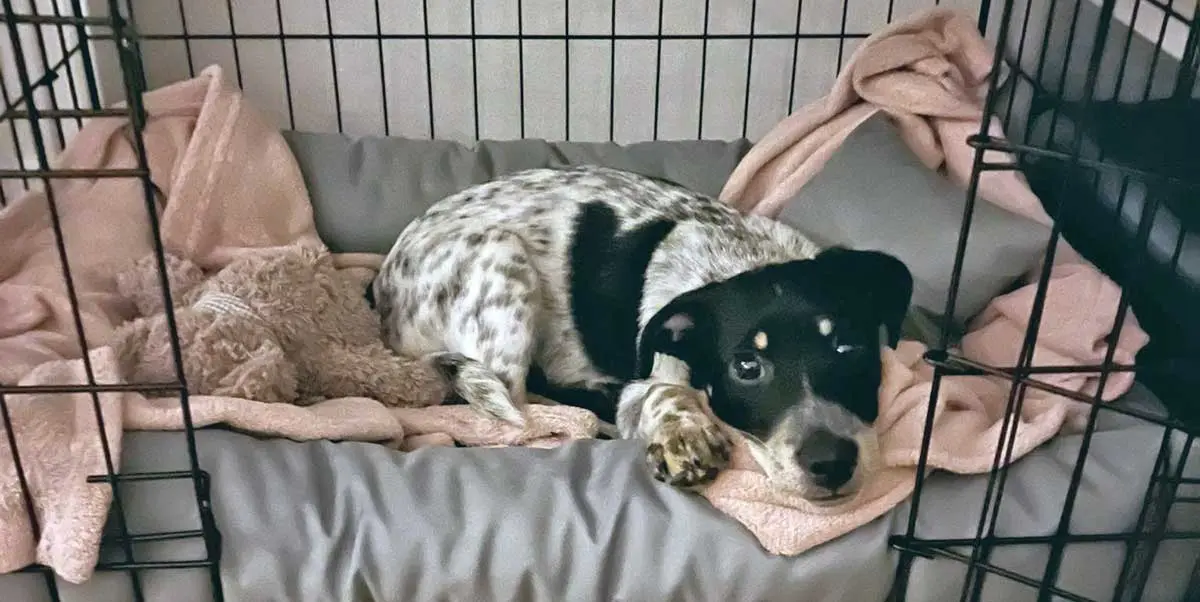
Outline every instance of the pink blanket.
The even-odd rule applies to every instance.
[[[151,176],[159,194],[155,205],[166,250],[210,270],[220,269],[240,253],[287,244],[321,245],[300,171],[281,135],[226,82],[219,67],[210,67],[193,79],[145,94],[148,121],[144,134]],[[107,472],[92,397],[84,394],[10,394],[5,396],[13,430],[39,529],[30,523],[7,435],[0,432],[0,574],[37,562],[49,566],[66,581],[81,583],[92,575],[112,494],[108,484],[87,484],[87,476]],[[595,436],[599,421],[586,411],[563,406],[532,407],[530,425],[525,432],[492,422],[459,405],[412,409],[387,408],[370,398],[336,399],[304,407],[198,395],[191,399],[192,417],[198,426],[221,423],[246,431],[301,440],[320,439],[376,441],[403,448],[437,444],[550,446],[565,440]],[[55,243],[46,194],[35,190],[0,211],[0,385],[79,385],[88,383]],[[114,275],[151,252],[153,241],[142,188],[138,179],[56,179],[52,185],[96,383],[124,383],[106,339],[135,309],[117,293]],[[100,393],[97,403],[113,465],[119,465],[123,430],[183,428],[178,399],[148,399],[134,392]],[[136,154],[124,119],[110,118],[90,121],[55,161],[56,168],[136,168]],[[346,270],[377,265],[379,258],[341,257]]]
[[[879,111],[894,119],[910,149],[931,169],[940,169],[965,189],[974,153],[965,140],[977,131],[982,118],[982,102],[994,55],[969,18],[953,10],[936,8],[884,28],[863,41],[841,73],[829,95],[787,117],[750,150],[728,180],[721,198],[748,213],[774,216],[815,175],[852,130]],[[884,466],[855,500],[835,508],[819,508],[771,489],[742,442],[734,456],[734,469],[725,472],[703,493],[715,506],[740,520],[773,552],[792,555],[845,533],[881,515],[911,494],[929,398],[933,370],[920,359],[925,350],[922,344],[905,340],[895,351],[886,350],[878,426]],[[1033,365],[1100,365],[1108,348],[1106,338],[1113,325],[1120,294],[1119,288],[1062,242],[1053,267]],[[955,375],[942,380],[929,452],[929,468],[964,473],[988,472],[1001,439],[1001,423],[1010,388],[1007,379]],[[1034,300],[1036,283],[994,299],[972,322],[959,351],[971,359],[994,366],[1015,366]],[[1087,405],[1029,388],[1018,421],[1012,459],[1018,458],[1067,427],[1080,425]],[[991,171],[980,177],[981,198],[1046,225],[1052,223],[1018,171]],[[1116,363],[1131,363],[1148,338],[1131,315],[1125,322],[1114,355]],[[1098,374],[1078,373],[1041,376],[1042,381],[1091,395],[1098,391]],[[1110,401],[1132,386],[1132,373],[1116,373],[1108,379],[1102,398]],[[993,135],[1002,135],[999,122],[989,124]]]

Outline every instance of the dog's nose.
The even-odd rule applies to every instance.
[[[810,477],[817,486],[834,491],[851,480],[857,463],[858,447],[855,441],[835,435],[827,430],[818,430],[806,437],[795,455],[799,465]]]

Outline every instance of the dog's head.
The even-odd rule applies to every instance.
[[[901,261],[885,253],[834,248],[823,252],[813,259],[766,266],[681,295],[659,311],[644,327],[639,342],[639,374],[647,377],[656,353],[676,357],[688,365],[692,386],[709,391],[712,410],[720,420],[748,435],[752,452],[771,478],[816,503],[834,503],[856,493],[879,460],[873,426],[878,414],[878,390],[882,379],[881,346],[895,345],[912,296],[912,275]]]

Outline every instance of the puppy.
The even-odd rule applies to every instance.
[[[817,503],[833,503],[856,491],[877,458],[873,432],[881,374],[881,343],[894,345],[912,294],[912,277],[903,263],[884,253],[838,249],[822,250],[793,229],[761,216],[744,216],[724,204],[673,183],[612,169],[589,166],[564,169],[532,169],[475,186],[439,201],[400,234],[373,285],[385,339],[397,353],[433,357],[460,398],[501,419],[520,425],[529,386],[550,399],[585,407],[616,423],[622,437],[639,437],[647,443],[647,459],[657,479],[684,487],[708,482],[728,461],[730,443],[701,407],[706,393],[714,416],[748,435],[756,455],[773,479]]]

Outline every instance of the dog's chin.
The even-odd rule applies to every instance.
[[[796,495],[816,507],[835,507],[851,503],[859,496],[874,474],[879,463],[879,446],[873,430],[868,429],[855,438],[860,448],[860,461],[851,480],[835,491],[813,484],[811,477],[792,462],[780,458],[794,458],[792,450],[777,446],[771,446],[752,436],[746,436],[747,447],[751,455],[764,472],[772,486],[782,493]]]
[[[825,495],[809,496],[803,496],[804,499],[815,506],[824,507],[834,507],[849,503],[857,497],[858,490],[848,493],[843,492],[840,490],[834,494],[826,490]]]

